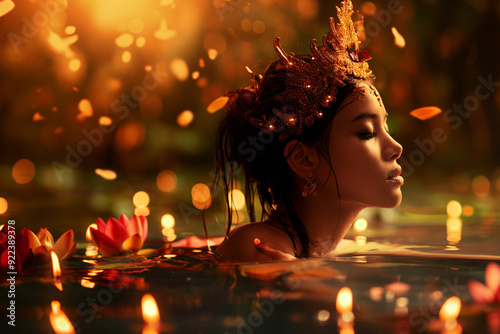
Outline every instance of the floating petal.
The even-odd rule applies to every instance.
[[[440,108],[432,106],[428,107],[424,107],[416,109],[410,112],[410,115],[418,119],[422,120],[426,120],[431,118],[441,113],[442,111]]]

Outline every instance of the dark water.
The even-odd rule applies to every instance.
[[[495,324],[495,316],[500,310],[499,304],[483,305],[473,302],[466,283],[473,279],[484,283],[484,270],[491,260],[499,263],[497,238],[498,226],[463,225],[460,242],[447,242],[446,227],[435,225],[423,226],[414,225],[393,229],[389,227],[370,235],[367,246],[360,246],[350,239],[344,243],[336,257],[325,259],[310,259],[284,263],[251,264],[247,265],[222,264],[205,249],[201,250],[161,248],[161,243],[148,245],[153,249],[137,255],[104,259],[85,255],[86,245],[81,242],[74,258],[62,262],[62,292],[55,287],[50,264],[38,267],[30,272],[17,276],[15,289],[16,327],[9,326],[5,316],[0,324],[1,333],[53,333],[49,318],[51,302],[57,299],[78,333],[143,333],[144,324],[141,314],[141,297],[147,293],[152,294],[158,303],[161,319],[160,333],[339,333],[335,303],[339,289],[346,286],[353,290],[354,333],[441,333],[437,317],[442,304],[449,297],[458,296],[463,304],[458,321],[464,333],[487,333]],[[5,282],[0,289],[2,309],[6,311],[8,286]],[[404,246],[393,243],[407,240]]]

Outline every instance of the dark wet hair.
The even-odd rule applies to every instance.
[[[283,141],[279,141],[279,133],[270,131],[254,125],[255,118],[273,119],[273,109],[283,110],[282,98],[276,98],[285,91],[287,66],[276,60],[267,68],[263,77],[255,76],[253,82],[249,87],[233,90],[226,94],[229,99],[226,105],[224,118],[217,131],[216,140],[216,173],[214,184],[217,193],[223,192],[228,219],[226,235],[229,235],[233,216],[231,200],[228,195],[235,185],[235,181],[241,173],[244,177],[244,189],[248,215],[251,221],[256,221],[256,213],[254,199],[257,194],[262,210],[261,220],[274,214],[292,241],[296,257],[308,257],[310,241],[305,227],[298,216],[293,204],[291,195],[293,175],[283,151],[286,145],[290,140],[296,139],[308,145],[315,145],[320,153],[331,165],[328,146],[332,121],[345,99],[350,95],[361,80],[353,77],[346,80],[345,85],[338,88],[335,101],[323,111],[324,116],[316,120],[312,127],[306,127],[302,134],[292,136]],[[276,204],[283,205],[287,216],[292,223],[292,227],[285,223],[282,214],[276,211]],[[312,57],[308,54],[298,56],[302,60],[309,62]],[[298,255],[295,237],[297,237],[302,247]]]

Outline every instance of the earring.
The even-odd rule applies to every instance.
[[[308,195],[313,194],[313,196],[317,196],[317,192],[316,188],[317,186],[315,182],[315,174],[312,172],[308,172],[306,175],[306,179],[307,179],[306,183],[304,185],[302,195],[304,197],[310,196]]]

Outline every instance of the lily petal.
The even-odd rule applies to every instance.
[[[34,250],[35,249],[41,246],[40,240],[38,238],[32,231],[28,229],[27,232],[29,239],[29,247]]]
[[[473,299],[478,303],[490,303],[494,301],[495,299],[495,295],[491,289],[479,282],[475,280],[469,280],[468,285],[469,291]]]
[[[129,224],[129,220],[127,216],[126,215],[122,213],[119,218],[118,220],[123,226],[124,227],[126,228]]]
[[[36,248],[32,249],[34,260],[35,262],[39,264],[46,263],[50,261],[50,254],[46,247],[42,245],[41,245]]]
[[[22,272],[22,266],[21,262],[20,257],[17,251],[13,251],[15,252],[15,265],[14,263],[15,268],[11,268],[8,263],[9,257],[9,251],[7,248],[0,256],[0,265],[1,273],[4,274],[7,272],[14,271],[18,273]]]
[[[143,232],[142,227],[142,223],[141,223],[136,215],[133,215],[131,219],[130,220],[129,224],[127,227],[129,235],[130,236],[137,234],[141,236],[142,239]]]
[[[33,253],[30,248],[29,241],[29,229],[25,228],[23,228],[16,237],[16,250],[18,253],[20,257],[21,261],[24,267],[25,266],[27,265],[32,261],[33,257]]]
[[[95,228],[91,227],[90,232],[92,239],[99,249],[99,252],[104,256],[111,256],[119,254],[122,251],[116,245],[113,240],[103,233]]]
[[[139,216],[139,219],[141,223],[142,229],[142,235],[143,243],[144,243],[147,237],[148,233],[148,225],[147,218],[144,216]]]
[[[96,220],[97,228],[100,232],[105,233],[106,233],[106,230],[107,226],[105,222],[100,218],[97,218]]]
[[[127,251],[129,250],[135,252],[139,251],[142,247],[143,243],[142,238],[139,234],[134,234],[122,243],[121,250],[123,251]]]
[[[499,290],[500,286],[500,266],[496,263],[492,262],[487,265],[485,272],[485,284],[495,293]]]
[[[52,250],[54,246],[54,240],[52,235],[48,230],[47,228],[40,228],[39,232],[37,234],[38,239],[39,239],[41,244],[46,247],[48,251]]]
[[[126,226],[125,226],[119,221],[113,218],[108,220],[107,232],[106,233],[110,238],[114,240],[115,244],[120,245],[127,239],[130,235],[127,230]]]
[[[58,256],[60,260],[66,259],[71,257],[74,253],[76,250],[76,244],[74,241],[74,233],[72,229],[70,229],[61,236],[56,242],[54,246],[54,250]]]

